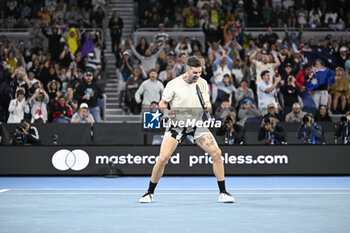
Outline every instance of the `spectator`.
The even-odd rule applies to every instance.
[[[69,26],[70,27],[74,27],[78,25],[78,15],[79,17],[77,10],[77,6],[73,5],[71,5],[68,11],[65,13],[64,20]]]
[[[257,88],[259,109],[266,113],[267,109],[267,105],[271,103],[273,103],[276,109],[282,110],[282,109],[277,98],[277,93],[276,88],[278,84],[279,84],[281,80],[281,76],[276,76],[275,81],[272,85],[269,81],[270,79],[270,74],[268,70],[265,70],[261,72],[261,77],[262,81],[260,82],[259,83]]]
[[[299,127],[297,131],[297,139],[303,139],[305,144],[322,144],[324,143],[323,132],[322,126],[314,122],[314,118],[312,114],[307,114],[302,118],[302,123]]]
[[[165,32],[165,26],[162,22],[160,25],[159,23],[159,31],[154,37],[154,41],[159,48],[163,43],[164,43],[169,40],[169,34]]]
[[[317,59],[315,62],[315,73],[313,77],[308,80],[307,90],[309,91],[312,90],[312,97],[316,105],[316,109],[320,105],[327,105],[328,101],[328,86],[333,84],[334,82],[334,71],[331,70],[325,67],[323,67],[323,63],[322,60]]]
[[[29,113],[29,109],[28,100],[26,101],[24,96],[24,92],[23,89],[19,89],[16,93],[16,98],[12,100],[11,101],[8,110],[10,115],[9,116],[7,123],[20,123],[23,118],[24,120],[24,113]]]
[[[72,113],[71,109],[69,105],[68,106],[64,96],[63,95],[59,97],[56,103],[55,108],[53,114],[53,122],[56,123],[68,123],[71,121]]]
[[[11,75],[12,79],[11,85],[12,87],[12,99],[14,99],[16,98],[15,94],[16,95],[18,89],[22,89],[24,92],[25,98],[27,99],[29,94],[29,90],[31,87],[31,85],[26,75],[25,71],[18,69]]]
[[[290,75],[287,80],[287,83],[286,83],[282,80],[281,82],[282,86],[280,87],[280,91],[283,95],[284,114],[285,114],[289,113],[292,109],[292,106],[293,104],[298,102],[301,94],[300,88],[295,84],[295,80],[296,80],[294,76]]]
[[[73,26],[69,31],[67,35],[65,37],[67,43],[70,51],[73,55],[78,49],[79,45],[78,44],[79,39],[80,41],[80,36],[78,32]]]
[[[337,65],[340,67],[344,69],[345,67],[345,63],[347,59],[348,55],[348,51],[347,47],[343,46],[339,49],[339,53],[336,54],[337,61]]]
[[[109,20],[108,27],[110,30],[110,34],[112,42],[112,51],[114,54],[115,50],[115,47],[119,45],[122,34],[122,30],[124,25],[123,20],[124,19],[120,18],[120,14],[119,10],[117,10],[113,12],[113,17]]]
[[[244,101],[243,99],[242,105],[238,112],[238,117],[240,120],[238,124],[244,126],[246,121],[249,119],[253,118],[258,119],[256,118],[260,117],[260,114],[256,107],[250,99],[245,99]]]
[[[88,54],[87,62],[86,66],[86,70],[89,71],[93,72],[94,77],[98,77],[96,78],[100,79],[101,70],[102,70],[101,64],[99,60],[97,58],[94,51],[93,51],[89,53]]]
[[[310,12],[309,13],[309,25],[310,27],[314,27],[318,26],[317,27],[321,26],[321,21],[320,19],[322,16],[321,10],[316,6],[313,6]]]
[[[34,122],[35,120],[42,119],[44,123],[47,122],[48,118],[47,109],[47,104],[49,100],[49,97],[45,90],[41,88],[38,88],[33,95],[30,100],[31,106],[32,104],[31,113],[32,117],[31,122]]]
[[[290,123],[291,122],[296,122],[300,123],[302,122],[302,118],[304,117],[306,113],[302,111],[300,105],[298,103],[294,103],[292,107],[292,111],[290,113],[286,114],[285,121],[286,122]]]
[[[125,99],[126,104],[129,108],[132,114],[139,114],[140,112],[140,105],[136,103],[135,96],[135,94],[137,90],[140,86],[142,84],[143,78],[146,78],[147,76],[145,73],[144,77],[141,73],[141,69],[137,67],[138,68],[134,68],[133,73],[128,79],[126,82],[126,95]]]
[[[174,75],[177,76],[184,74],[182,73],[185,73],[186,67],[186,65],[188,57],[185,53],[181,53],[180,55],[179,53],[179,58],[178,60],[174,66],[172,72],[176,74]]]
[[[142,66],[146,73],[150,71],[151,69],[155,69],[156,67],[156,62],[165,45],[165,44],[162,45],[156,53],[152,55],[151,50],[149,49],[146,50],[145,55],[146,56],[143,56],[138,53],[133,45],[131,40],[129,40],[129,44],[131,48],[133,53],[141,62]]]
[[[226,145],[243,144],[245,143],[245,135],[244,128],[240,125],[236,123],[236,114],[234,113],[230,115],[228,115],[223,119],[223,123],[220,129],[217,130],[216,135],[219,136],[224,136],[225,143]]]
[[[86,103],[82,103],[79,108],[78,112],[74,113],[71,119],[71,123],[90,123],[91,125],[95,122],[93,116],[89,111],[89,108],[87,104]]]
[[[50,25],[51,23],[51,21],[52,11],[50,10],[45,6],[46,7],[42,7],[38,13],[38,16],[41,17],[41,22],[46,26]]]
[[[136,50],[141,56],[145,56],[145,53],[148,48],[148,44],[146,39],[145,37],[141,37],[137,46],[136,45]]]
[[[121,76],[117,77],[119,78],[118,89],[119,95],[118,104],[121,106],[122,101],[124,93],[126,89],[126,82],[129,78],[131,75],[133,71],[133,63],[131,59],[130,60],[130,56],[129,52],[125,51],[123,54],[123,61],[122,59],[121,64],[117,65],[120,67],[119,69]]]
[[[347,98],[350,95],[348,82],[346,80],[343,76],[343,68],[341,67],[337,67],[335,71],[335,81],[329,91],[329,94],[332,95],[333,101],[332,107],[331,111],[336,114],[338,113],[345,114],[346,110]],[[338,110],[338,103],[340,99],[341,105],[340,110]]]
[[[234,99],[234,94],[236,91],[236,89],[232,84],[231,78],[229,74],[225,74],[223,79],[219,82],[216,82],[215,78],[213,76],[211,80],[213,84],[213,97],[214,107],[217,107],[221,101],[225,99],[229,99],[232,106],[235,106]],[[215,90],[215,95],[214,93]]]
[[[235,94],[236,106],[240,105],[243,100],[248,99],[252,100],[253,101],[255,97],[254,96],[253,90],[248,87],[248,83],[244,78],[240,83],[240,87],[236,90]]]
[[[192,52],[191,42],[189,38],[187,38],[184,40],[183,41],[181,37],[175,48],[175,51],[176,55],[180,55],[184,53],[185,55],[189,56]]]
[[[84,78],[84,82],[80,84],[77,88],[75,92],[74,97],[78,102],[79,104],[83,103],[87,103],[89,107],[89,109],[96,123],[101,121],[100,112],[100,108],[98,105],[98,98],[106,98],[106,96],[102,91],[98,85],[93,81],[93,76],[92,72],[87,72]]]
[[[214,61],[214,75],[215,83],[217,83],[221,82],[226,74],[230,76],[231,76],[231,72],[233,63],[232,59],[228,56],[226,55],[226,51],[222,50],[222,56],[218,58]]]
[[[73,113],[78,109],[78,104],[77,100],[74,99],[74,89],[70,86],[68,86],[65,94],[65,98],[67,103],[71,108]]]
[[[173,64],[170,62],[168,63],[167,64],[166,69],[160,72],[159,75],[159,80],[165,84],[164,82],[168,80],[169,81],[176,77],[176,73],[173,72],[173,68],[174,68]]]
[[[264,50],[262,53],[262,61],[259,61],[254,57],[258,54],[263,50],[259,49],[255,51],[250,55],[250,62],[256,66],[256,85],[258,85],[262,79],[262,75],[261,75],[263,71],[268,71],[270,75],[274,74],[274,70],[279,67],[280,63],[279,59],[277,58],[276,53],[273,52],[272,54],[274,58],[274,63],[270,62],[270,59],[268,54]],[[269,83],[272,83],[273,79],[269,79]]]
[[[288,33],[287,26],[285,23],[284,27],[285,31],[285,37],[288,43],[288,47],[290,48],[295,48],[299,50],[300,48],[300,42],[302,34],[303,26],[304,25],[300,25],[300,30],[297,37],[295,30],[290,33],[290,36]],[[294,47],[293,46],[294,44]]]
[[[96,21],[96,25],[97,24],[99,28],[103,28],[104,23],[105,13],[100,5],[99,7],[98,5],[97,10],[98,11],[94,11],[91,17],[91,19]]]
[[[164,87],[163,85],[157,78],[158,75],[155,69],[151,69],[149,72],[149,79],[144,81],[136,92],[135,95],[135,99],[138,104],[142,103],[142,112],[144,111],[148,111],[150,105],[153,101],[158,102],[160,101]],[[141,97],[142,95],[142,99],[141,101]]]
[[[223,99],[221,102],[220,106],[216,109],[215,114],[215,118],[218,119],[222,120],[227,116],[233,116],[233,113],[234,115],[236,111],[234,107],[230,106],[230,104],[229,99]]]
[[[94,52],[94,44],[93,39],[91,33],[83,31],[82,50],[82,56],[83,58],[87,57],[90,52]]]
[[[68,45],[66,44],[65,43],[64,47],[59,56],[59,64],[64,67],[69,67],[71,64],[75,59],[75,55],[71,52]]]
[[[261,123],[261,124],[258,135],[258,140],[260,141],[265,139],[267,144],[273,145],[274,144],[283,144],[287,143],[286,132],[282,125],[280,125],[278,119],[274,117],[265,115]]]
[[[328,115],[328,111],[327,106],[323,105],[320,105],[315,117],[315,121],[318,122],[322,122],[326,121],[331,122],[332,120],[332,118]]]
[[[7,63],[8,62],[4,61],[0,65],[0,122],[7,122],[7,121],[9,114],[8,110],[11,99],[11,93],[10,82],[12,81],[11,74],[8,70],[7,67]]]
[[[49,40],[49,50],[52,57],[53,61],[57,62],[59,60],[59,56],[62,48],[61,43],[61,38],[62,38],[61,34],[58,34],[58,28],[56,27],[52,27],[52,34],[50,35],[47,33],[44,27],[42,27],[42,32],[45,37]]]

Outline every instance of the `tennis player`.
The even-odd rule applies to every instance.
[[[178,145],[188,136],[192,136],[197,145],[198,145],[212,157],[213,161],[213,170],[217,180],[220,191],[218,201],[224,203],[232,203],[236,200],[226,191],[225,184],[224,168],[220,150],[213,136],[207,127],[187,127],[171,126],[167,125],[166,129],[160,150],[159,158],[153,168],[148,190],[141,198],[138,202],[145,203],[149,203],[153,201],[154,191],[156,186],[163,174],[165,166],[171,156]],[[183,120],[189,116],[188,112],[184,113],[186,109],[192,111],[190,115],[197,120],[202,120],[203,112],[196,90],[196,83],[201,90],[205,103],[206,110],[211,108],[208,92],[208,86],[206,81],[200,77],[202,70],[201,61],[195,57],[190,57],[187,62],[186,72],[169,82],[165,88],[159,106],[165,116],[174,116],[169,119]],[[166,107],[170,104],[170,110]],[[192,110],[197,109],[197,112]]]

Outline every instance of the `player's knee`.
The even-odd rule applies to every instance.
[[[157,163],[158,163],[163,166],[165,166],[167,162],[169,159],[170,158],[159,156],[158,161],[157,159]]]
[[[346,96],[342,95],[344,96],[341,96],[341,100],[344,101],[346,100]]]
[[[222,158],[221,157],[222,153],[220,149],[218,148],[214,150],[211,155],[212,155],[213,161],[216,162],[221,162]]]

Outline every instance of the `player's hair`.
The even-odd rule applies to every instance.
[[[192,56],[188,59],[187,64],[187,66],[192,67],[200,67],[202,66],[201,62],[197,57],[193,56]]]
[[[263,72],[262,70],[261,77],[262,78],[268,73],[270,72],[268,70],[264,70]]]

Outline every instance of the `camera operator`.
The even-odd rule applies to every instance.
[[[16,127],[12,134],[11,135],[11,144],[16,145],[42,145],[42,143],[39,137],[38,131],[36,127],[32,126],[27,120],[23,119],[20,126]]]
[[[266,139],[266,144],[286,144],[287,140],[286,139],[286,132],[284,128],[279,123],[279,121],[276,116],[270,115],[269,116],[268,114],[264,116],[262,121],[261,124],[258,135],[258,140],[260,141],[264,139]]]
[[[336,125],[335,138],[336,139],[335,144],[338,144],[337,140],[339,136],[340,138],[341,136],[341,143],[339,144],[350,144],[350,111],[348,112],[347,112],[346,116],[344,116],[340,118],[340,122]]]
[[[223,123],[220,129],[218,129],[216,133],[218,137],[219,136],[224,136],[225,138],[225,144],[227,145],[240,144],[244,144],[245,142],[245,135],[244,128],[236,123],[236,115],[235,113],[231,113],[231,114],[227,116],[223,119]]]
[[[323,144],[324,141],[323,134],[322,126],[321,126],[315,122],[314,123],[314,118],[312,114],[308,112],[302,119],[302,123],[299,127],[297,131],[297,139],[303,139],[306,145],[307,144]]]

